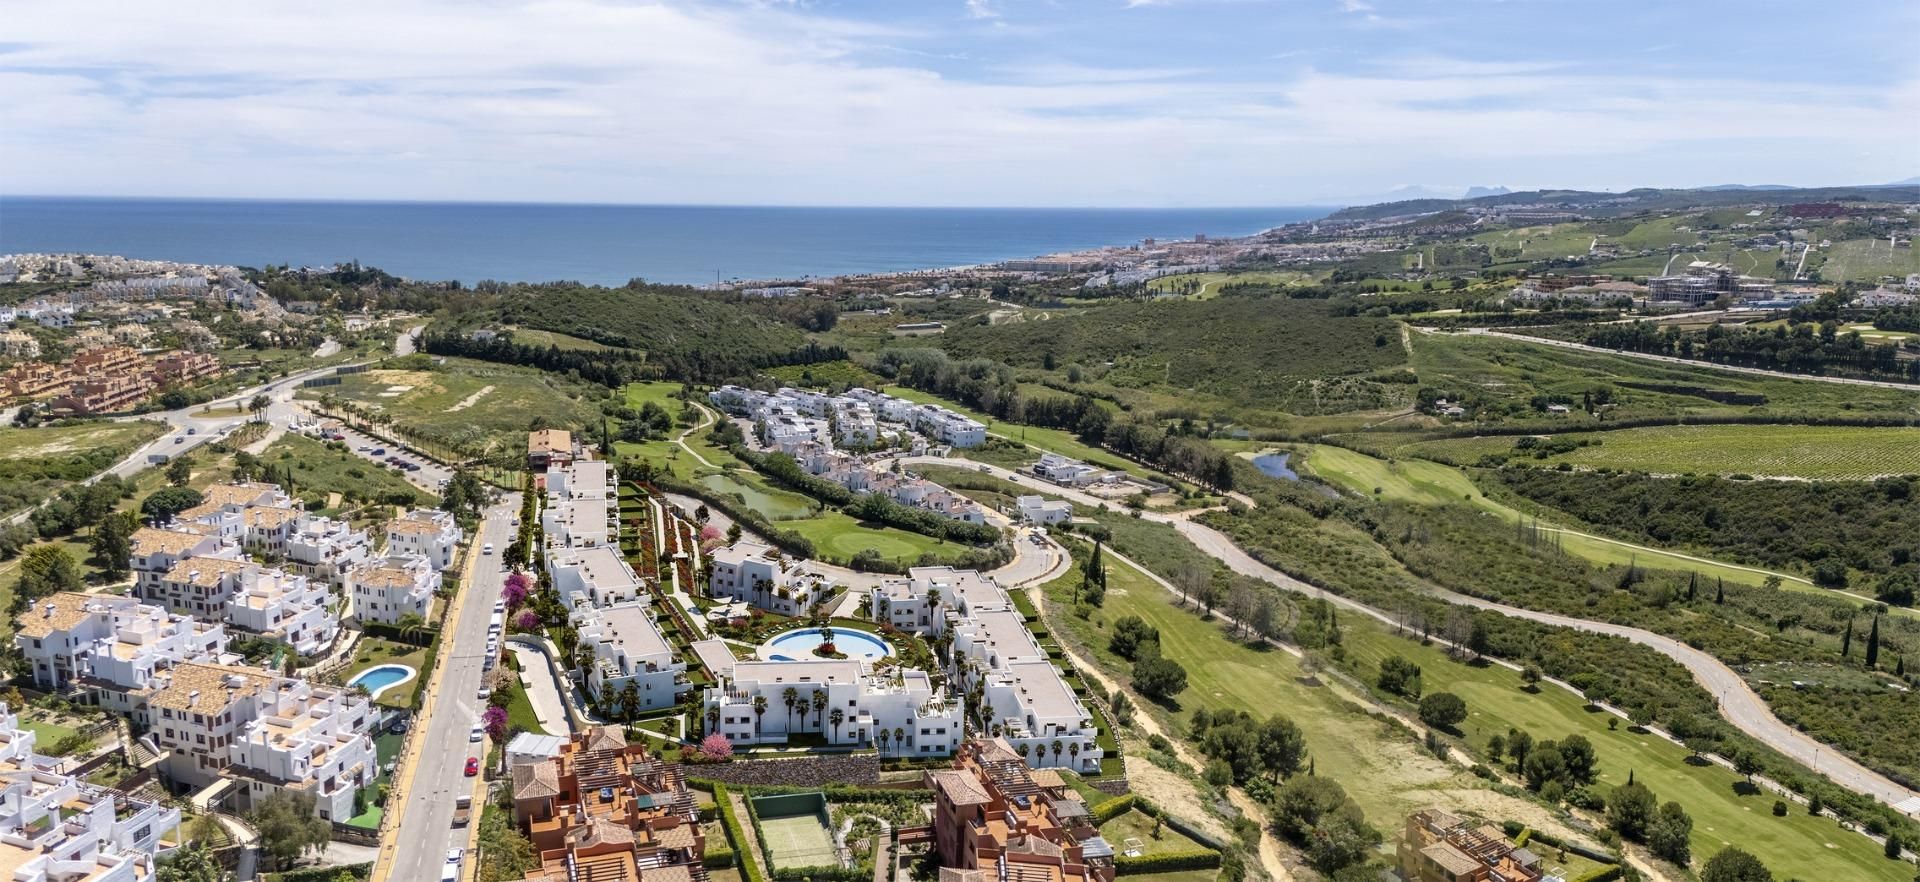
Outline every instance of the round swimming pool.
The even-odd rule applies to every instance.
[[[417,673],[413,667],[397,664],[385,664],[370,668],[357,675],[348,682],[348,686],[362,686],[367,689],[371,697],[377,698],[381,693],[393,687],[414,679]]]
[[[772,661],[797,661],[818,659],[813,651],[824,642],[824,636],[819,628],[805,628],[784,632],[771,638],[762,645],[760,653],[762,658]],[[832,630],[835,649],[850,659],[874,661],[892,655],[892,649],[885,640],[873,634],[849,628],[837,627]]]

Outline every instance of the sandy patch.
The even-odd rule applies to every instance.
[[[403,393],[409,391],[415,387],[408,385],[391,385],[387,387],[386,392],[392,394]]]
[[[461,401],[453,405],[445,411],[449,413],[457,412],[471,407],[496,388],[492,385],[487,385]]]
[[[1130,742],[1123,756],[1128,781],[1133,792],[1150,794],[1154,803],[1174,816],[1221,840],[1230,840],[1234,837],[1222,822],[1203,805],[1197,790],[1190,781],[1156,766],[1150,761],[1132,752],[1145,749],[1143,742]]]

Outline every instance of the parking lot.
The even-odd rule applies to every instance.
[[[357,455],[379,466],[399,473],[416,486],[436,496],[441,494],[447,481],[451,478],[451,471],[424,456],[350,428],[342,427],[334,431],[326,440],[339,440]]]

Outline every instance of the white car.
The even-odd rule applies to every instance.
[[[478,689],[476,699],[482,701],[487,700],[490,696],[490,691],[483,686]]]
[[[505,609],[505,605],[504,600],[497,600],[493,606],[493,612],[497,614],[504,613]]]
[[[494,546],[491,542],[483,544],[483,555],[492,555],[494,552]]]
[[[470,742],[481,742],[485,736],[483,727],[476,723],[470,730]]]

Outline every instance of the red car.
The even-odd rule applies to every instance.
[[[465,775],[470,777],[478,774],[479,768],[479,761],[477,757],[469,757],[466,762],[465,769]]]

